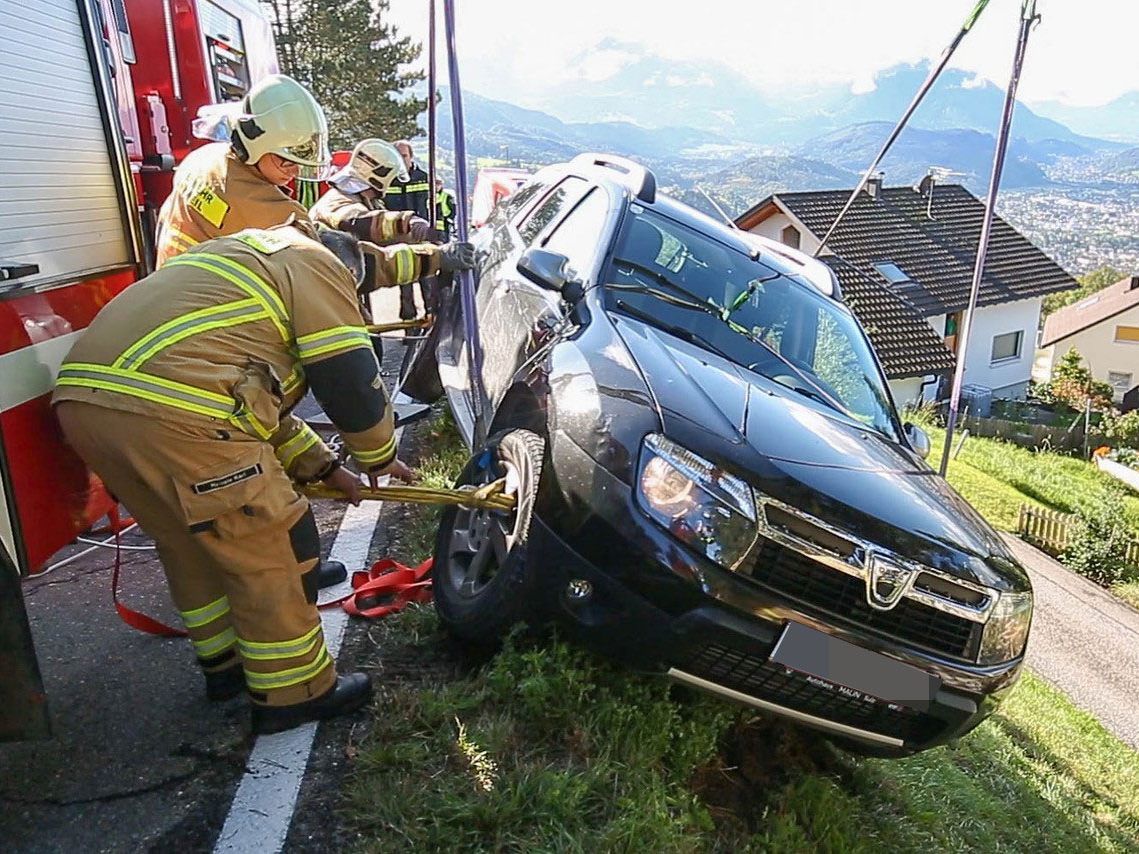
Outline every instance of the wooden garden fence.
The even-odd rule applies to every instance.
[[[1066,550],[1072,537],[1072,528],[1076,517],[1072,514],[1068,514],[1027,505],[1021,505],[1018,523],[1018,533],[1032,543],[1053,554],[1057,555]],[[1134,540],[1129,543],[1125,557],[1129,564],[1139,567],[1139,540]]]

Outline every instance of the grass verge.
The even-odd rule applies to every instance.
[[[1139,757],[1047,684],[1029,674],[997,714],[957,745],[902,760],[858,759],[831,747],[812,734],[753,716],[750,712],[651,677],[639,676],[554,640],[515,637],[486,665],[470,667],[435,631],[434,613],[429,606],[406,611],[387,627],[386,637],[405,648],[390,657],[453,662],[449,674],[419,671],[413,680],[385,681],[374,730],[360,749],[346,805],[364,850],[641,851],[872,851],[887,850],[1128,851],[1139,847]]]
[[[441,636],[431,606],[414,606],[375,626],[381,695],[371,733],[355,750],[356,766],[346,793],[345,811],[365,851],[501,850],[506,851],[868,851],[890,850],[1123,851],[1139,849],[1139,756],[1053,688],[1029,673],[999,712],[959,744],[898,761],[859,759],[837,750],[811,734],[654,678],[639,676],[549,638],[514,636],[491,661],[473,661]],[[418,447],[419,471],[426,482],[450,485],[466,457],[447,418],[439,417],[428,427]],[[400,551],[415,556],[430,553],[437,516],[429,507],[413,507],[404,515]],[[955,466],[974,495],[989,496],[993,508],[1009,506],[1011,488],[981,471]]]

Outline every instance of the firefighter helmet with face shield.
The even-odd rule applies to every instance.
[[[373,138],[361,141],[355,147],[347,164],[330,178],[330,182],[339,189],[348,193],[359,193],[370,187],[381,194],[385,193],[389,185],[397,177],[402,181],[408,181],[408,172],[403,160],[395,146],[383,140]]]
[[[258,82],[248,93],[242,103],[241,114],[234,120],[231,142],[238,155],[249,165],[255,165],[265,154],[272,153],[301,167],[299,177],[308,180],[321,180],[326,176],[331,159],[328,146],[328,127],[323,111],[311,94],[296,81],[286,75],[271,75]]]

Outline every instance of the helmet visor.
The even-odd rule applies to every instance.
[[[324,180],[332,173],[331,160],[326,134],[315,133],[309,138],[296,144],[282,147],[276,151],[282,157],[301,166],[301,178],[308,180]]]

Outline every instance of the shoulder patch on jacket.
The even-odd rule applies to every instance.
[[[189,198],[189,206],[215,227],[221,227],[225,217],[231,207],[222,197],[212,190],[206,187],[202,187]]]
[[[234,235],[237,239],[262,254],[270,255],[288,247],[289,242],[269,232],[256,230],[254,231],[244,231]]]

